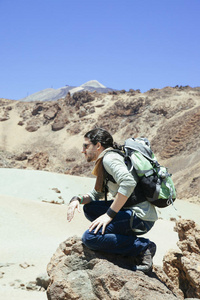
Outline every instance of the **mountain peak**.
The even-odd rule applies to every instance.
[[[100,83],[96,80],[92,80],[90,81],[89,81],[81,85],[81,87],[85,87],[88,86],[96,88],[107,88],[105,86]]]

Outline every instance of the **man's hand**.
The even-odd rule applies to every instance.
[[[113,218],[109,217],[106,213],[102,215],[93,221],[89,227],[89,231],[92,231],[96,226],[95,232],[94,230],[95,235],[102,226],[102,234],[104,234],[106,226],[113,220],[111,219]]]
[[[76,208],[80,214],[81,210],[80,212],[80,204],[78,200],[75,200],[73,201],[69,204],[67,214],[67,219],[69,223],[72,219],[73,219]]]

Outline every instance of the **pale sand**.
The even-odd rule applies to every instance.
[[[25,291],[18,288],[17,280],[21,280],[24,284],[34,280],[40,274],[46,272],[46,267],[51,257],[60,243],[70,236],[75,235],[81,236],[84,231],[88,228],[89,223],[85,218],[82,211],[79,215],[78,211],[71,223],[66,221],[67,205],[62,205],[48,203],[43,201],[58,200],[59,195],[63,198],[67,204],[73,195],[80,193],[85,193],[93,187],[95,179],[39,171],[7,169],[0,169],[0,174],[1,178],[0,185],[0,216],[1,264],[11,264],[0,268],[0,275],[3,271],[3,276],[0,280],[0,299],[7,300],[18,300],[47,299],[45,292],[41,292]],[[160,210],[159,216],[163,218],[158,220],[153,229],[145,236],[153,240],[157,245],[158,249],[154,259],[155,265],[162,265],[162,259],[164,254],[171,248],[176,249],[176,244],[178,239],[177,233],[173,231],[174,222],[170,221],[171,217],[176,218],[180,215],[184,218],[192,219],[199,223],[199,218],[200,206],[178,200],[174,203],[178,210],[177,212],[171,207]],[[19,264],[26,264],[31,265],[25,269]],[[56,193],[53,188],[59,189],[61,193]]]

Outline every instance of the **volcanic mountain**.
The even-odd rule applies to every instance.
[[[72,96],[75,92],[85,91],[89,91],[91,92],[95,91],[98,93],[106,93],[110,91],[113,91],[113,89],[105,87],[104,85],[100,83],[96,80],[91,80],[77,87],[68,85],[65,86],[57,89],[49,88],[42,90],[19,100],[20,101],[26,102],[35,101],[54,101],[64,97],[68,94],[69,91]]]

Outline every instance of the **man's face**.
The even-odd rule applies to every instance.
[[[85,138],[83,145],[83,147],[82,154],[83,152],[87,161],[88,162],[95,161],[97,158],[99,154],[97,149],[97,145],[92,144],[92,142],[87,138]]]

